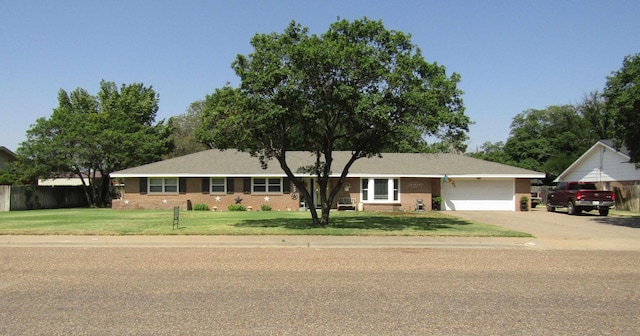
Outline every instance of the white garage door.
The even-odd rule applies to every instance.
[[[484,179],[480,180],[471,180],[455,179],[455,187],[449,183],[442,184],[442,195],[444,202],[445,210],[500,210],[515,211],[515,187],[513,179],[507,180],[488,180]]]

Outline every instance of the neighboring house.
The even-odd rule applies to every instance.
[[[612,190],[617,187],[636,185],[640,185],[640,170],[636,168],[635,164],[629,162],[630,158],[625,148],[618,150],[614,147],[613,142],[609,140],[600,140],[589,149],[570,166],[564,172],[559,175],[555,182],[577,181],[598,183],[600,188],[607,190]]]
[[[414,211],[418,200],[423,200],[426,210],[430,210],[432,197],[440,195],[443,199],[442,210],[495,210],[518,211],[521,196],[530,196],[530,179],[545,178],[542,173],[454,154],[432,154],[386,153],[379,157],[358,159],[352,166],[342,188],[332,206],[336,207],[337,198],[346,197],[353,198],[360,209],[376,211]],[[112,204],[113,209],[171,209],[175,204],[187,209],[188,204],[204,203],[215,209],[226,210],[228,206],[237,202],[257,210],[266,203],[275,211],[301,210],[317,204],[318,193],[316,177],[303,174],[297,175],[311,191],[313,200],[301,199],[300,194],[282,171],[277,161],[270,161],[267,169],[262,169],[258,159],[245,153],[234,150],[220,151],[214,149],[114,172],[110,176],[125,183],[124,190]],[[315,158],[308,152],[287,152],[287,161],[292,170],[312,164]],[[338,177],[344,164],[350,158],[350,152],[334,152],[333,176]]]
[[[3,146],[0,146],[0,171],[8,169],[8,165],[9,163],[17,160],[17,158],[16,154],[7,148]]]
[[[42,179],[38,179],[38,186],[83,186],[82,180],[77,174],[71,173],[67,173],[65,174],[58,174],[58,176],[51,178]],[[85,185],[90,183],[90,176],[86,173],[82,173]],[[101,175],[98,171],[96,174],[96,181],[93,183],[100,183],[101,179]]]

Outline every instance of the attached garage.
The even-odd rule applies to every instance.
[[[445,210],[484,210],[515,211],[515,184],[514,179],[501,180],[481,179],[455,179],[455,185],[448,183],[443,184],[441,191]]]

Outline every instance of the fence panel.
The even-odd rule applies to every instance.
[[[631,186],[615,187],[614,190],[616,198],[616,209],[631,211],[636,212],[640,212],[640,185],[635,185]]]
[[[11,186],[9,185],[0,185],[0,212],[10,211],[10,198]]]
[[[10,210],[46,209],[84,207],[88,205],[84,194],[83,187],[73,186],[58,186],[54,187],[48,186],[11,186]]]

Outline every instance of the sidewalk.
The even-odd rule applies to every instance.
[[[289,248],[293,247],[308,248],[475,248],[511,249],[531,247],[531,238],[494,238],[472,237],[467,238],[453,237],[409,237],[387,236],[383,237],[361,236],[39,236],[5,235],[0,237],[0,247],[180,247],[239,248],[275,248],[282,247]]]

